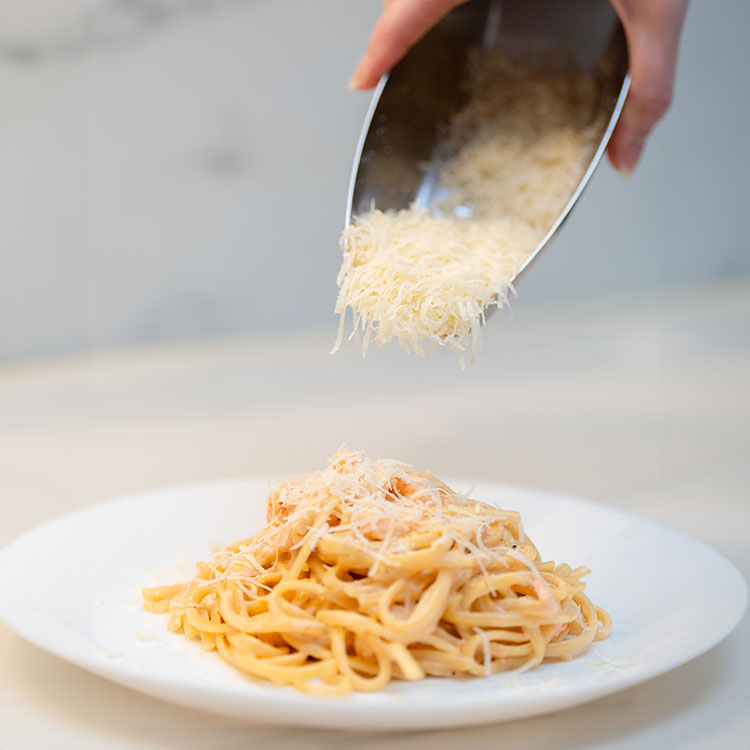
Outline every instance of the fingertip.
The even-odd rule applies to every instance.
[[[618,127],[615,131],[608,145],[607,152],[610,163],[614,170],[623,175],[624,170],[621,158],[620,137],[620,132]]]
[[[617,158],[616,150],[614,150],[611,143],[607,150],[607,154],[609,162],[612,167],[615,171],[620,172],[620,166],[619,162]]]
[[[610,149],[608,155],[611,166],[623,177],[627,178],[631,176],[640,158],[640,151],[635,157],[635,159],[626,159],[617,152]]]
[[[373,88],[377,83],[380,77],[377,73],[376,68],[368,51],[358,63],[348,83],[349,90],[365,91]]]
[[[348,88],[352,90],[363,91],[373,88],[377,81],[377,77],[373,82],[373,75],[365,66],[361,65],[355,69],[348,83]]]
[[[355,91],[366,91],[371,90],[375,87],[377,80],[373,81],[368,79],[355,76],[352,76],[348,84],[348,89]]]
[[[630,141],[624,148],[619,162],[620,166],[619,170],[621,174],[627,177],[631,175],[639,161],[644,147],[644,141]]]
[[[645,139],[640,136],[637,130],[633,130],[629,117],[629,112],[625,111],[617,125],[608,146],[608,154],[610,162],[615,170],[623,176],[628,177],[632,174],[639,161],[645,146]]]

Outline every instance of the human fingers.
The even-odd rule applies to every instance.
[[[628,43],[630,65],[631,85],[627,100],[608,147],[609,158],[614,167],[624,174],[629,174],[637,164],[643,151],[646,139],[655,125],[667,111],[672,99],[680,35],[688,4],[686,0],[611,0],[623,23]]]
[[[387,0],[380,17],[372,33],[366,50],[355,70],[349,84],[351,88],[363,90],[374,87],[382,75],[393,67],[419,39],[423,36],[448,12],[467,0]]]

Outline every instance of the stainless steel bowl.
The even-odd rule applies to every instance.
[[[466,100],[465,81],[470,50],[498,48],[512,55],[541,56],[567,48],[581,67],[599,78],[599,104],[608,123],[588,168],[559,217],[512,281],[516,284],[557,231],[584,190],[604,152],[626,98],[629,84],[627,48],[622,27],[608,0],[472,0],[451,12],[432,30],[380,82],[373,95],[356,150],[346,212],[346,226],[352,221],[352,215],[367,211],[374,205],[381,210],[402,209],[414,203],[432,209],[438,187],[438,169],[449,149],[448,122]]]

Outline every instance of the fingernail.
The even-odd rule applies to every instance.
[[[363,87],[363,78],[361,70],[362,65],[358,65],[355,69],[349,81],[348,85],[349,89],[354,90],[361,90]]]
[[[623,178],[628,178],[632,175],[633,171],[633,170],[632,166],[631,168],[623,166],[619,166],[621,167],[618,167],[618,171]]]
[[[638,162],[643,149],[643,141],[636,141],[629,144],[625,149],[623,153],[620,168],[621,173],[627,177],[631,175]]]

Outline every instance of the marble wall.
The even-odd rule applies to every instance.
[[[346,82],[380,6],[373,0],[0,0],[0,359],[187,338],[236,334],[309,325],[336,325],[332,315],[338,259],[337,238],[342,224],[351,159],[368,96],[347,91]],[[524,283],[517,306],[547,304],[587,296],[643,294],[646,290],[750,273],[746,225],[748,96],[746,77],[750,59],[744,31],[750,24],[750,5],[742,0],[695,1],[688,17],[675,105],[651,142],[643,167],[627,181],[602,167],[558,240]]]

